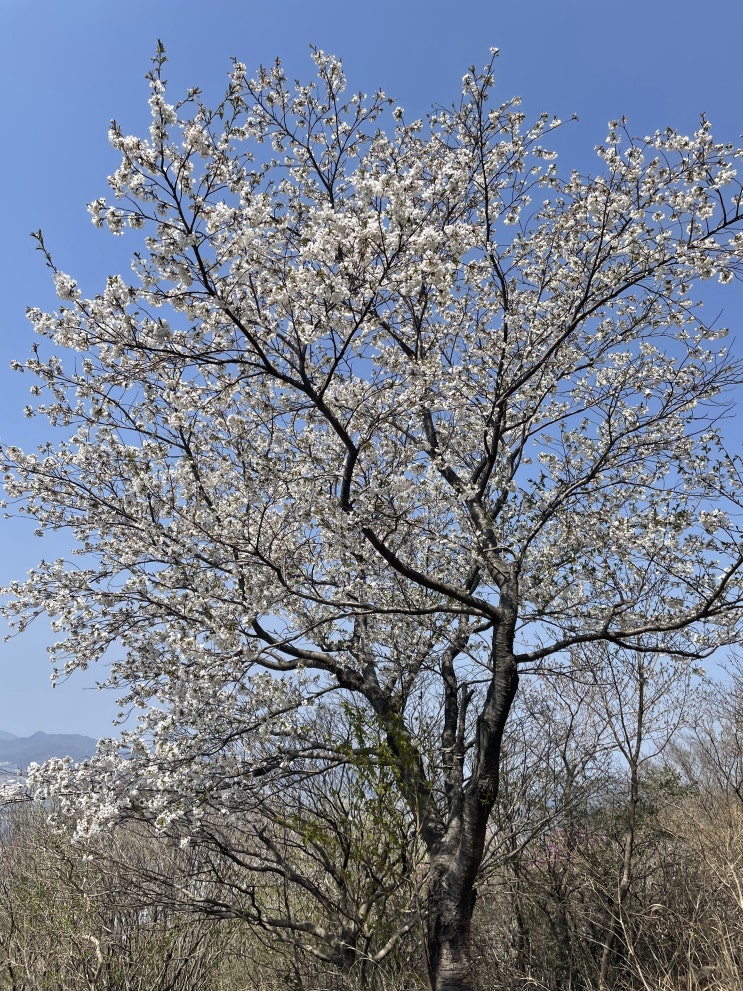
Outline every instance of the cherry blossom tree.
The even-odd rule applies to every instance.
[[[51,765],[34,780],[76,805],[83,830],[132,811],[187,834],[207,793],[226,818],[290,779],[372,753],[362,735],[353,749],[333,734],[332,708],[354,698],[385,740],[374,759],[393,764],[400,796],[427,850],[424,896],[430,980],[437,991],[468,989],[470,925],[490,813],[497,796],[501,739],[523,666],[546,672],[578,645],[598,642],[687,663],[738,636],[741,599],[740,456],[724,446],[723,417],[741,372],[724,348],[725,330],[700,307],[700,282],[731,283],[743,270],[743,193],[734,168],[743,151],[714,142],[706,119],[690,138],[669,130],[634,139],[625,121],[611,122],[593,174],[561,173],[548,143],[559,122],[545,115],[527,126],[516,101],[492,104],[493,65],[464,75],[459,102],[413,122],[382,93],[348,95],[340,61],[315,50],[316,82],[292,85],[279,62],[251,79],[236,61],[223,103],[208,110],[194,88],[179,103],[168,103],[162,49],[150,74],[152,125],[143,139],[112,126],[109,138],[123,159],[110,181],[113,199],[90,204],[94,224],[139,240],[130,277],[114,276],[90,299],[56,265],[38,233],[62,303],[56,313],[29,312],[40,342],[20,370],[36,377],[29,417],[47,417],[53,429],[37,451],[3,448],[8,505],[36,519],[40,530],[70,530],[78,557],[44,562],[9,589],[8,613],[19,629],[46,613],[61,636],[52,653],[61,673],[113,657],[108,678],[140,721],[81,770]]]

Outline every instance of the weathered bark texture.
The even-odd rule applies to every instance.
[[[499,656],[498,647],[503,645],[502,630],[494,636],[493,677],[478,721],[471,777],[459,790],[449,788],[449,826],[432,854],[432,874],[427,901],[427,944],[429,976],[433,991],[473,991],[471,972],[471,923],[477,895],[475,884],[484,852],[488,820],[498,793],[500,754],[504,729],[517,690],[518,680],[515,660],[510,649],[511,635],[505,634],[509,649]],[[460,732],[454,749],[461,773],[463,736]]]

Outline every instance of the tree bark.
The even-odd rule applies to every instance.
[[[471,925],[477,890],[456,868],[444,872],[432,882],[427,901],[427,941],[429,974],[433,991],[469,991],[473,988],[471,954]]]
[[[427,901],[427,957],[432,991],[474,991],[472,968],[472,920],[477,894],[475,884],[485,848],[488,821],[498,793],[500,756],[503,733],[518,685],[518,675],[509,637],[507,650],[500,653],[497,633],[494,639],[493,676],[483,708],[478,718],[471,776],[461,790],[461,798],[451,806],[449,827],[439,849],[431,857],[431,873]]]

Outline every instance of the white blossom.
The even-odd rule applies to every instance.
[[[598,640],[696,658],[739,636],[741,583],[740,454],[727,449],[717,427],[720,408],[740,374],[724,347],[725,330],[699,306],[703,279],[729,283],[743,270],[743,199],[730,152],[712,142],[707,126],[687,138],[670,130],[633,140],[624,121],[612,121],[593,177],[559,172],[547,138],[559,122],[543,115],[528,129],[517,102],[487,105],[492,67],[467,73],[457,107],[410,126],[384,95],[346,98],[341,62],[316,50],[317,82],[292,88],[279,61],[250,80],[235,62],[224,103],[211,112],[192,90],[184,104],[168,103],[162,78],[152,75],[152,129],[144,140],[110,131],[123,163],[109,181],[117,206],[100,197],[89,207],[94,224],[143,232],[132,271],[85,299],[71,277],[55,271],[59,312],[28,311],[41,344],[25,365],[43,405],[26,410],[56,427],[40,450],[2,448],[7,502],[46,530],[69,530],[77,543],[74,560],[45,561],[7,589],[4,611],[19,628],[47,613],[59,638],[51,653],[59,675],[110,660],[107,683],[140,721],[81,768],[54,762],[32,772],[30,786],[76,809],[82,834],[132,813],[193,838],[205,808],[228,818],[302,767],[330,765],[348,751],[348,729],[337,716],[351,697],[419,762],[418,792],[405,797],[433,837],[440,826],[426,786],[444,772],[464,804],[498,747],[486,747],[486,723],[461,746],[461,781],[443,756],[428,758],[443,727],[420,739],[405,709],[416,692],[469,700],[473,724],[504,688],[503,674]],[[401,757],[400,787],[414,788]]]

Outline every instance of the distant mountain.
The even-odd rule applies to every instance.
[[[32,762],[40,763],[52,757],[70,757],[75,761],[80,761],[92,756],[96,749],[97,741],[91,737],[75,734],[49,734],[39,731],[28,737],[18,737],[0,731],[0,765],[6,765],[0,769],[12,773],[19,768],[24,769]]]

